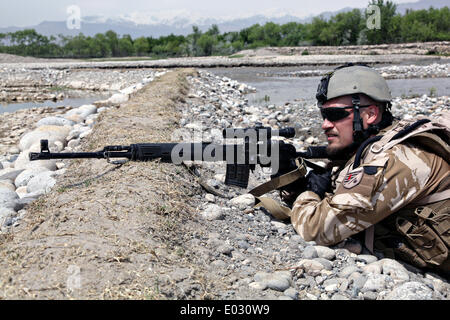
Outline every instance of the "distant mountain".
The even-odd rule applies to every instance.
[[[431,7],[437,9],[445,7],[449,7],[450,4],[448,0],[421,0],[417,2],[398,4],[397,5],[397,12],[403,15],[406,11],[406,9],[419,10],[424,9],[428,9]]]
[[[20,30],[33,28],[39,33],[47,36],[60,34],[73,36],[82,33],[87,36],[92,36],[98,33],[104,33],[109,30],[113,30],[120,35],[129,34],[133,38],[144,36],[151,36],[157,38],[161,36],[166,36],[170,34],[181,35],[187,35],[191,33],[194,25],[198,27],[201,31],[205,31],[210,28],[212,24],[217,24],[221,32],[238,31],[242,29],[258,23],[262,25],[269,21],[280,24],[291,22],[306,23],[311,22],[314,16],[302,17],[276,12],[237,18],[220,18],[200,17],[186,11],[179,11],[165,17],[152,16],[146,13],[139,13],[127,14],[112,18],[97,16],[90,16],[82,17],[81,25],[81,29],[68,29],[65,21],[44,21],[37,25],[22,28],[16,27],[0,28],[0,33],[13,32]],[[448,6],[448,0],[421,0],[416,2],[397,4],[397,11],[403,15],[408,8],[415,10],[424,9],[428,9],[429,7],[440,8]],[[353,10],[354,8],[347,7],[340,10],[331,12],[324,12],[319,15],[327,19],[336,14]],[[365,8],[357,8],[363,10]]]

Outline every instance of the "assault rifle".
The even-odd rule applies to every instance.
[[[216,144],[208,142],[190,143],[141,143],[124,146],[120,145],[106,146],[103,150],[95,152],[73,152],[54,153],[49,151],[48,140],[41,140],[40,153],[31,152],[28,156],[30,160],[66,159],[85,158],[109,159],[114,158],[126,158],[132,161],[149,161],[155,159],[165,162],[180,164],[184,161],[226,161],[226,171],[225,184],[246,188],[248,184],[249,172],[254,170],[256,165],[272,168],[272,177],[276,177],[293,170],[297,168],[296,159],[302,158],[302,162],[312,169],[323,170],[323,168],[305,159],[320,158],[328,158],[324,147],[310,147],[304,152],[297,152],[294,146],[279,140],[272,140],[272,137],[277,136],[292,138],[296,136],[296,129],[291,127],[277,130],[259,125],[253,128],[232,128],[224,129],[222,134],[225,139],[243,139],[243,144]]]

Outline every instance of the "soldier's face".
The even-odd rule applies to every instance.
[[[342,119],[338,120],[331,119],[325,118],[322,124],[322,128],[327,138],[328,144],[328,152],[332,153],[336,153],[342,150],[351,145],[353,141],[353,111],[351,107],[344,110],[348,112],[348,116]],[[352,106],[351,97],[340,97],[326,102],[322,107],[323,108],[343,107],[348,106]]]

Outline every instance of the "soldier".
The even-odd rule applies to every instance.
[[[450,120],[448,112],[439,120],[425,119],[392,123],[390,108],[391,95],[386,82],[375,70],[366,66],[349,64],[338,68],[321,79],[316,97],[323,120],[322,126],[328,142],[327,150],[331,159],[345,159],[342,165],[332,167],[325,173],[310,172],[306,177],[307,183],[306,191],[301,192],[296,198],[288,215],[296,231],[307,241],[312,240],[321,245],[334,245],[352,236],[365,234],[365,245],[370,252],[381,251],[385,257],[398,258],[419,267],[438,268],[448,273],[450,264],[448,255],[450,239],[450,201],[449,128]]]

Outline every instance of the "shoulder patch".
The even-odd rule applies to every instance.
[[[358,185],[361,181],[364,174],[364,170],[362,166],[358,168],[353,170],[352,171],[350,167],[349,170],[345,176],[342,183],[343,187],[347,189],[350,189]]]

